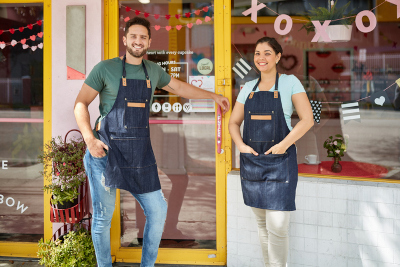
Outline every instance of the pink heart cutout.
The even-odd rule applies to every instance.
[[[203,10],[204,12],[208,12],[209,7],[208,9],[208,7],[203,7]]]
[[[26,39],[24,38],[25,39],[21,39],[20,43],[21,41],[21,44],[25,44],[26,43]]]
[[[160,25],[156,25],[154,26],[156,31],[158,31],[160,29]]]
[[[36,37],[37,36],[33,35],[29,37],[31,38],[30,39],[33,41],[35,41]]]
[[[38,44],[38,48],[42,49],[43,47],[43,43],[39,43],[41,44]]]
[[[11,43],[12,46],[14,47],[18,42],[16,40],[12,40]]]
[[[207,16],[205,18],[205,22],[211,21],[211,17]]]
[[[160,15],[158,14],[156,14],[154,15],[155,19],[158,19]]]
[[[202,24],[202,21],[199,19],[197,19],[196,23],[197,25]]]
[[[3,49],[4,49],[6,45],[5,42],[0,42],[0,48]]]
[[[40,38],[44,37],[43,36],[43,32],[40,32],[36,35]]]
[[[171,30],[172,27],[171,26],[167,26],[165,27],[167,31]]]
[[[125,23],[126,22],[130,20],[130,19],[131,18],[127,17],[125,18],[124,19]]]
[[[182,25],[176,25],[176,29],[179,31],[182,27]]]
[[[187,24],[188,29],[189,28],[192,28],[193,24],[194,23],[191,23]]]
[[[29,48],[29,45],[25,44],[24,43],[22,47],[24,48],[22,49],[25,49]]]
[[[35,51],[37,48],[37,46],[32,46],[31,49],[33,51]]]
[[[200,10],[196,10],[194,13],[197,15],[201,14],[200,13]]]

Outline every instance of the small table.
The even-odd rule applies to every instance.
[[[331,167],[334,161],[323,161],[319,164],[313,165],[303,163],[298,165],[298,172],[300,173],[315,174],[328,175],[343,176],[347,176],[367,178],[383,178],[388,173],[388,169],[382,166],[374,164],[359,162],[342,161],[338,162],[342,165],[342,171],[338,173],[331,172]]]

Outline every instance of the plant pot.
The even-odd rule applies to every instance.
[[[73,207],[78,204],[78,198],[77,198],[72,201],[64,201],[63,204],[59,203],[58,205],[57,203],[57,209],[68,209]]]
[[[332,42],[346,42],[350,41],[351,37],[352,29],[353,25],[329,25],[326,29],[326,31],[328,35]],[[318,42],[325,42],[322,37],[319,37]]]
[[[332,172],[337,173],[341,172],[342,168],[342,167],[339,162],[339,158],[336,158],[335,156],[334,161],[334,162],[331,167]]]

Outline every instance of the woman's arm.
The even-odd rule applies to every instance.
[[[231,137],[241,153],[251,153],[257,156],[259,154],[258,153],[244,143],[240,133],[240,126],[242,123],[244,119],[244,104],[240,103],[241,102],[236,102],[236,103],[231,114],[228,127]]]
[[[305,134],[314,124],[312,109],[309,101],[307,96],[305,92],[299,93],[292,95],[292,101],[296,110],[300,120],[295,126],[289,134],[279,143],[275,145],[264,154],[272,153],[273,154],[283,154],[288,148]]]

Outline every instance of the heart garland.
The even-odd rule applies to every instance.
[[[10,43],[0,42],[1,45],[0,46],[1,49],[4,49],[5,47],[10,45],[14,47],[16,44],[21,43],[23,46],[23,50],[31,46],[26,45],[26,41],[29,40],[35,41],[36,40],[36,36],[40,38],[44,37],[43,36],[43,32],[39,32],[37,35],[33,35],[28,38],[29,39],[24,38],[19,41],[17,41],[13,39]]]
[[[319,124],[320,120],[321,111],[322,107],[322,103],[320,101],[310,100],[310,103],[312,108],[314,120],[316,122]]]
[[[185,25],[176,25],[175,27],[169,26],[162,27],[159,25],[155,25],[151,27],[154,27],[156,31],[160,30],[162,28],[167,29],[165,30],[169,31],[174,28],[179,31],[183,27],[185,26],[190,29],[192,28],[194,24],[193,23],[189,23]],[[197,19],[195,23],[197,24],[195,25],[199,25],[203,23],[203,21],[199,19]],[[213,19],[212,18],[208,16],[205,19],[206,23],[207,22]]]
[[[208,9],[214,5],[209,5],[211,6],[206,6],[201,9],[196,10],[192,12],[187,12],[183,14],[176,14],[173,16],[177,19],[179,19],[184,16],[187,18],[191,17],[192,14],[196,14],[194,15],[199,16],[201,11],[206,13],[210,10]],[[125,5],[120,5],[120,7],[125,9],[126,12],[131,12],[129,11],[135,12],[136,15],[143,14],[146,18],[150,16],[152,16],[156,19],[158,19],[160,16],[160,14],[150,14],[150,13],[137,10],[133,10],[131,7],[123,6]],[[172,16],[169,14],[165,15],[163,15],[160,17],[165,17],[168,21]],[[127,21],[126,19],[130,17],[126,17],[125,20],[126,23],[129,19]]]
[[[36,23],[32,24],[28,24],[27,26],[23,27],[13,28],[6,30],[0,30],[0,35],[6,32],[11,32],[9,33],[13,34],[17,31],[21,32],[25,31],[23,30],[27,28],[30,30],[32,30],[34,25],[38,25],[41,26],[43,21],[44,20],[38,20]]]

